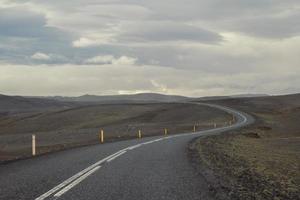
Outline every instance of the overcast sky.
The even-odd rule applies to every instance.
[[[300,0],[70,0],[0,0],[0,93],[11,95],[61,95],[70,96],[86,94],[117,94],[147,92],[154,92],[192,96],[223,95],[245,93],[283,94],[300,92]]]

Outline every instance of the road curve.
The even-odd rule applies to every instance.
[[[196,137],[207,135],[213,135],[218,134],[245,126],[255,121],[250,115],[233,109],[217,105],[198,103],[199,104],[208,106],[223,110],[234,115],[236,119],[236,123],[230,126],[192,133],[181,134],[164,137],[151,137],[135,140],[131,140],[79,148],[68,150],[31,159],[24,160],[0,166],[0,199],[6,200],[15,199],[34,199],[38,200],[49,199],[78,199],[82,200],[99,199],[126,199],[130,200],[139,199],[168,199],[172,200],[179,199],[212,199],[209,195],[206,182],[189,163],[186,153],[186,148],[189,141]]]

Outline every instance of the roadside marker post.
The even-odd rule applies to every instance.
[[[217,124],[215,122],[214,124],[214,128],[217,128]]]
[[[166,127],[164,130],[164,135],[167,135],[168,133],[168,129]]]
[[[196,132],[196,124],[194,124],[193,131],[194,132]]]
[[[101,128],[100,135],[100,143],[104,143],[104,132]]]
[[[33,133],[32,138],[32,156],[35,156],[36,154],[36,137]]]
[[[142,138],[142,134],[140,129],[138,132],[138,138],[141,139]]]

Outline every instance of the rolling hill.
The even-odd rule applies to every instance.
[[[69,108],[75,106],[75,103],[66,102],[62,102],[54,100],[48,99],[34,98],[30,98],[18,96],[13,96],[1,95],[0,93],[0,112],[10,112],[8,113],[21,112],[34,111],[45,110],[56,109]]]
[[[58,96],[50,97],[46,97],[44,98],[52,99],[60,101],[75,102],[88,102],[109,103],[114,103],[135,102],[172,102],[188,100],[189,99],[188,97],[173,95],[166,95],[155,93],[139,93],[141,94],[123,95],[107,95],[103,96],[91,95],[85,95],[77,97],[68,97]]]

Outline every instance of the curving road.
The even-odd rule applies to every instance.
[[[0,199],[6,200],[15,199],[34,199],[38,200],[49,199],[59,199],[64,200],[77,199],[81,200],[100,199],[126,199],[130,200],[139,199],[168,199],[172,200],[179,199],[212,199],[209,195],[207,185],[204,178],[200,176],[189,163],[186,153],[186,148],[189,141],[196,137],[217,134],[245,126],[255,121],[252,117],[244,113],[228,108],[216,105],[206,104],[202,104],[220,109],[236,116],[236,123],[230,126],[192,133],[184,134],[172,135],[165,137],[150,137],[137,140],[124,141],[100,145],[78,148],[16,162],[0,166]]]

